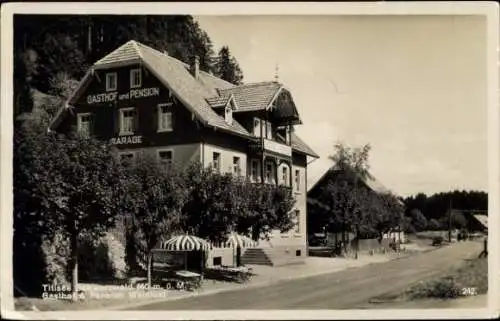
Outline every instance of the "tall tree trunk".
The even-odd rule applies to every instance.
[[[72,273],[72,281],[71,288],[73,302],[77,300],[78,292],[78,235],[75,231],[71,237],[71,261],[72,267],[71,265]]]
[[[149,250],[147,256],[147,278],[148,290],[151,286],[151,278],[152,260],[152,254],[151,250]]]

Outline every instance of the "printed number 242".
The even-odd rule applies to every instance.
[[[473,296],[477,295],[477,289],[474,287],[464,287],[466,288],[462,288],[462,296]]]

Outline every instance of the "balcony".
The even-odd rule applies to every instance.
[[[292,156],[292,150],[291,146],[267,139],[263,139],[263,144],[264,150],[290,157]]]
[[[291,146],[272,140],[266,139],[265,138],[260,141],[256,142],[251,146],[253,151],[266,151],[279,155],[289,157],[293,156],[292,155],[292,150]]]

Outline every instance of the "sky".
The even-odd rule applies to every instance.
[[[332,164],[328,157],[334,152],[333,145],[340,141],[353,148],[369,143],[372,147],[369,160],[370,172],[385,186],[398,195],[407,196],[422,192],[428,194],[456,189],[488,191],[487,158],[487,108],[486,17],[475,16],[263,16],[201,16],[195,17],[210,37],[216,50],[227,44],[243,70],[245,83],[274,80],[277,67],[279,80],[291,92],[304,124],[296,127],[298,135],[321,156],[308,166],[308,186],[312,186]]]

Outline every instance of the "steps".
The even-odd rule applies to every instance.
[[[263,249],[259,248],[248,248],[250,249],[246,249],[242,256],[242,263],[245,265],[251,264],[256,265],[264,265],[273,266],[273,262],[272,261]]]
[[[302,256],[296,256],[295,250],[289,250],[283,247],[276,247],[274,248],[254,248],[246,249],[242,256],[242,263],[245,264],[256,265],[279,266],[298,264],[303,264],[305,261],[305,253],[302,249]]]

